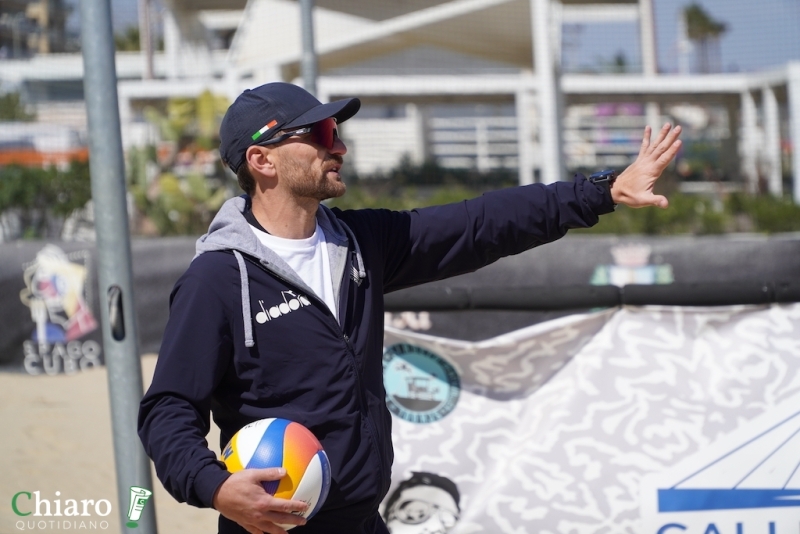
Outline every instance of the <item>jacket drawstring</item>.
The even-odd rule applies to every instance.
[[[249,291],[249,283],[246,265],[243,256],[236,250],[232,251],[237,260],[239,266],[241,287],[242,310],[244,327],[245,346],[249,348],[254,346],[254,342],[251,318],[249,311],[250,296]]]

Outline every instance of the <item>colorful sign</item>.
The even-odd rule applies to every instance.
[[[47,245],[38,252],[34,261],[24,266],[24,279],[25,287],[20,293],[21,300],[29,308],[33,326],[29,340],[24,342],[24,367],[29,374],[47,374],[72,373],[102,364],[101,347],[96,341],[83,339],[99,327],[87,299],[90,264],[90,254],[85,251],[69,254],[54,245]]]

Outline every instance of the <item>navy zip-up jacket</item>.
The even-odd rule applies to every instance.
[[[261,244],[245,221],[246,197],[233,198],[225,204],[197,245],[197,255],[176,285],[170,297],[170,312],[152,384],[140,404],[139,435],[163,485],[178,501],[209,508],[216,490],[229,475],[205,440],[210,427],[209,413],[221,430],[221,448],[239,428],[260,418],[279,417],[299,422],[311,430],[322,443],[332,466],[332,487],[323,508],[304,526],[292,530],[298,533],[371,533],[381,523],[377,510],[389,487],[392,461],[391,416],[385,404],[382,370],[384,293],[473,271],[502,258],[563,237],[568,229],[595,225],[599,215],[614,210],[609,193],[578,176],[574,182],[525,186],[492,192],[465,202],[410,211],[318,209],[318,221],[326,236],[338,310],[338,322],[328,307],[278,256]],[[269,310],[295,297],[302,305],[267,320]],[[243,533],[245,529],[221,517],[220,533]]]

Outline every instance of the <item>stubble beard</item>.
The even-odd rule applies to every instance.
[[[313,199],[321,202],[328,199],[342,196],[346,190],[346,185],[343,181],[335,179],[329,179],[327,175],[331,168],[337,165],[341,167],[343,161],[340,156],[331,156],[324,161],[320,175],[314,180],[314,170],[294,162],[288,165],[284,164],[283,172],[289,189],[295,197]]]

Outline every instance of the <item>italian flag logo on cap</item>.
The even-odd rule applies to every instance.
[[[257,132],[252,135],[252,140],[254,141],[256,140],[266,132],[277,124],[277,120],[272,120]]]

